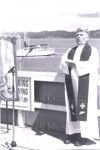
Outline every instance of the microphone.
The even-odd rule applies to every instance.
[[[33,51],[32,50],[35,48],[30,48],[29,53]]]
[[[36,48],[36,46],[32,47],[29,47],[30,50],[29,53],[33,51],[32,50]]]

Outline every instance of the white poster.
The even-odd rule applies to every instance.
[[[12,96],[12,73],[10,71],[13,66],[14,66],[14,58],[13,49],[13,45],[11,41],[11,39],[2,37],[0,40],[0,94],[1,98],[5,99],[7,98],[11,98]]]

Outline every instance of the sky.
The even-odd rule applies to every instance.
[[[24,31],[25,32],[30,31],[35,32],[47,30],[49,31],[62,30],[70,31],[74,31],[79,27],[85,27],[89,29],[90,30],[100,29],[100,7],[99,9],[100,4],[100,0],[0,0],[0,31],[15,31],[20,32]]]

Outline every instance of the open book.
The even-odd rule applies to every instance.
[[[68,64],[68,67],[75,67],[76,65],[74,61],[70,59],[69,59],[66,61],[64,62]]]

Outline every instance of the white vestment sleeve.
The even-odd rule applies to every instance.
[[[62,56],[59,68],[66,74],[69,74],[68,65],[69,64],[65,62],[68,61],[68,53],[70,50],[69,48],[66,53]]]
[[[90,48],[92,48],[92,52],[90,57],[88,61],[80,61],[76,63],[74,62],[76,65],[77,71],[79,76],[80,76],[93,72],[94,70],[98,70],[99,66],[99,54],[97,49],[93,47]]]

